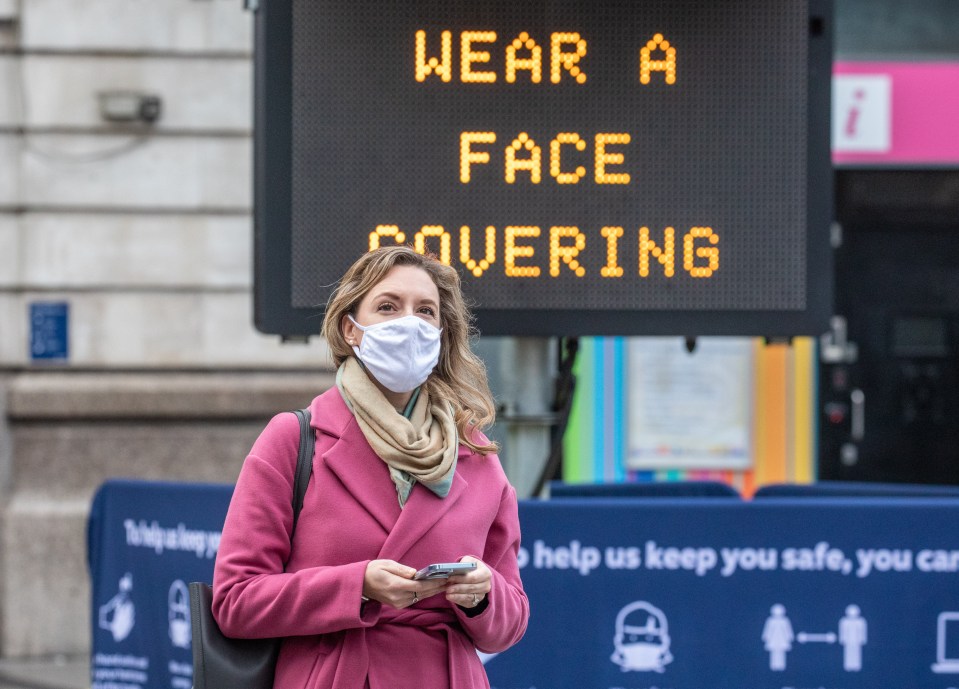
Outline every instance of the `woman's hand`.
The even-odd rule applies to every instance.
[[[469,573],[452,576],[448,579],[448,586],[446,590],[446,596],[448,600],[464,608],[473,608],[481,604],[491,589],[491,583],[492,575],[490,570],[483,562],[472,556],[464,556],[460,562],[476,562],[476,569]]]
[[[437,594],[447,587],[446,580],[426,580],[414,581],[415,569],[391,560],[373,560],[367,566],[364,578],[363,596],[398,609],[403,609],[411,606],[420,601]]]

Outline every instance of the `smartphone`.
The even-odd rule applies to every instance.
[[[463,562],[461,563],[441,563],[431,564],[417,572],[413,578],[416,580],[428,579],[447,578],[456,574],[463,574],[476,569],[476,562]]]

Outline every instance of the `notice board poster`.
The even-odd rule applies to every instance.
[[[700,338],[691,353],[682,338],[634,338],[628,344],[628,432],[626,465],[629,470],[700,469],[742,470],[752,466],[753,404],[755,345],[749,338]]]

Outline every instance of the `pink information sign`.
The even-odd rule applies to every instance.
[[[832,160],[838,164],[919,164],[946,165],[959,163],[959,62],[927,62],[907,63],[885,62],[838,62],[834,65],[832,119]]]

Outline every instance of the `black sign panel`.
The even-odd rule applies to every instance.
[[[459,270],[484,335],[797,335],[823,332],[831,306],[829,112],[832,18],[828,0],[665,0],[533,2],[330,2],[319,0],[271,0],[259,10],[257,50],[256,185],[256,322],[262,331],[287,335],[316,333],[333,284],[356,258],[373,247],[401,243],[432,253]]]

